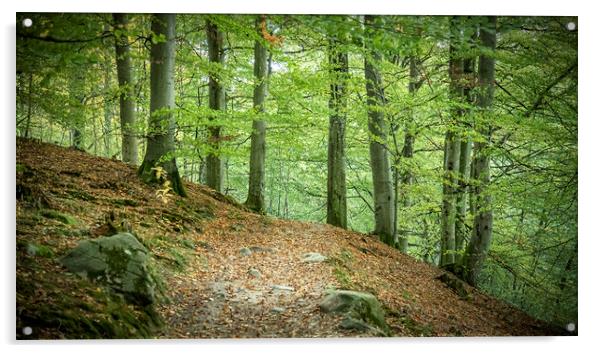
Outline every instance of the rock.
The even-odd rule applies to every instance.
[[[281,313],[285,311],[287,309],[280,307],[273,307],[271,310],[271,312],[277,313]]]
[[[253,253],[252,252],[249,248],[243,247],[245,248],[241,248],[239,251],[242,256],[249,256]]]
[[[294,288],[289,286],[279,285],[273,285],[272,288],[273,290],[278,291],[294,291]]]
[[[386,335],[390,331],[384,319],[384,312],[379,302],[375,296],[369,293],[344,290],[336,290],[328,293],[319,305],[321,310],[326,313],[337,313],[344,314],[344,319],[341,323],[341,327],[348,329],[357,329],[363,331],[370,330],[374,330],[382,335]]]
[[[319,253],[311,252],[303,255],[302,262],[309,263],[317,263],[322,262],[328,259],[327,257]]]
[[[249,248],[252,252],[267,253],[269,252],[270,253],[274,252],[274,250],[273,248],[254,246],[253,246]]]
[[[154,303],[156,282],[151,276],[148,265],[149,257],[148,251],[131,233],[120,233],[112,236],[82,241],[59,261],[70,271],[95,282],[111,288],[115,291],[122,294],[127,301],[144,306]]]
[[[248,274],[256,278],[260,278],[262,276],[260,271],[254,268],[252,268],[248,270]]]

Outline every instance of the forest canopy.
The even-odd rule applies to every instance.
[[[291,219],[327,223],[358,232],[374,234],[385,243],[417,259],[443,267],[490,294],[514,304],[534,316],[563,326],[577,320],[577,49],[578,23],[576,17],[287,15],[133,14],[17,13],[16,134],[135,164],[142,179],[172,194],[187,195],[182,180],[204,184],[262,214]]]

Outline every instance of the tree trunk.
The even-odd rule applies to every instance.
[[[414,122],[413,112],[410,110],[410,115],[407,123],[406,124],[404,142],[402,152],[402,156],[405,161],[406,166],[413,157],[415,136],[412,126]],[[402,199],[402,203],[405,210],[412,206],[412,201],[409,195],[409,190],[413,183],[414,178],[411,171],[406,169],[403,174],[401,182],[403,184]],[[419,74],[415,56],[410,56],[410,81],[408,87],[408,92],[413,97],[418,89],[418,84]],[[409,229],[404,229],[400,234],[400,249],[403,253],[407,253],[408,247]]]
[[[468,229],[466,225],[466,215],[468,207],[468,196],[471,173],[471,160],[473,143],[470,137],[466,136],[462,138],[460,148],[459,173],[459,183],[457,199],[457,208],[455,232],[456,262],[461,262],[461,254],[464,249],[465,241],[469,236]],[[474,104],[473,94],[474,70],[475,60],[471,57],[464,59],[463,80],[463,99],[469,107]],[[472,129],[472,123],[464,119],[463,124]],[[470,116],[470,110],[464,109],[463,114],[464,117]],[[471,40],[471,48],[474,48],[474,40],[477,40],[475,35]]]
[[[492,236],[493,214],[491,207],[492,200],[488,189],[490,181],[490,164],[489,149],[491,144],[492,130],[490,122],[493,120],[491,116],[491,107],[494,96],[495,60],[491,55],[496,46],[496,16],[489,16],[481,27],[480,33],[481,45],[491,51],[481,54],[479,58],[477,98],[478,113],[483,116],[479,121],[479,126],[477,130],[483,136],[485,141],[475,143],[474,150],[474,167],[476,212],[475,216],[472,236],[467,248],[463,261],[464,267],[464,279],[472,285],[476,284],[490,245]]]
[[[110,151],[111,143],[110,138],[112,121],[111,106],[109,101],[110,87],[110,75],[112,67],[111,59],[106,58],[104,66],[104,83],[103,92],[104,90],[103,99],[103,115],[102,133],[104,148],[104,157],[111,157]]]
[[[25,131],[25,135],[24,133],[25,138],[29,138],[30,136],[30,126],[32,114],[32,95],[33,77],[33,73],[29,73],[28,86],[28,93],[27,97],[28,105],[26,122]]]
[[[223,162],[220,156],[220,136],[221,130],[220,126],[209,126],[209,141],[210,151],[206,159],[207,185],[219,192],[223,192]],[[206,29],[208,45],[208,53],[209,61],[215,64],[223,65],[225,57],[223,49],[224,36],[222,32],[218,29],[217,25],[208,20],[206,23]],[[213,69],[209,76],[209,108],[222,113],[225,109],[225,91],[219,77]]]
[[[348,68],[348,56],[346,52],[342,52],[340,47],[341,41],[336,38],[331,38],[329,44],[329,51],[330,95],[329,105],[330,115],[329,121],[328,160],[327,195],[327,223],[342,228],[347,228],[347,209],[345,171],[345,136],[346,114],[346,92]]]
[[[456,244],[456,207],[458,184],[458,177],[460,161],[460,138],[457,132],[457,127],[459,118],[462,114],[462,109],[456,106],[461,102],[463,95],[462,75],[463,73],[463,61],[460,55],[459,50],[461,38],[460,17],[454,15],[450,21],[450,51],[449,66],[450,88],[450,98],[453,107],[450,116],[449,127],[446,133],[444,148],[444,163],[442,207],[441,216],[441,250],[440,265],[441,267],[455,263]]]
[[[128,19],[126,14],[113,14],[116,29],[120,31],[115,37],[116,58],[118,82],[119,86],[120,112],[120,119],[122,139],[122,160],[126,163],[138,165],[138,144],[135,132],[135,124],[136,120],[135,111],[135,102],[134,83],[132,75],[132,67],[130,53],[130,49],[127,32]],[[168,47],[174,47],[173,43],[161,43]],[[174,70],[166,67],[167,68],[157,70]],[[173,73],[166,73],[172,77]],[[175,54],[170,54],[172,58]],[[171,83],[173,83],[173,78],[171,78]]]
[[[154,35],[165,37],[165,41],[151,43],[151,63],[150,82],[151,90],[149,127],[146,152],[143,162],[138,171],[139,175],[147,182],[162,181],[152,169],[160,165],[166,173],[174,192],[182,196],[186,195],[173,154],[175,150],[175,121],[172,111],[175,105],[174,98],[174,74],[175,52],[175,14],[154,14],[152,18],[151,29]]]
[[[86,96],[84,91],[85,89],[85,74],[79,69],[75,74],[69,85],[69,92],[71,104],[70,109],[70,117],[74,124],[70,129],[71,145],[73,148],[84,151],[83,140],[83,135],[82,131],[85,126],[85,110]]]
[[[266,146],[266,121],[259,119],[254,119],[252,128],[250,160],[249,183],[248,196],[245,204],[251,209],[260,213],[265,213],[265,168]],[[257,113],[261,114],[265,112],[265,107],[264,102],[267,95],[268,61],[267,63],[267,50],[263,43],[256,39],[254,50],[254,73],[256,81],[254,89],[253,102],[254,107]],[[264,16],[256,18],[256,30],[260,35],[266,20]]]
[[[371,49],[365,58],[364,62],[368,111],[368,119],[370,138],[370,156],[372,173],[375,221],[375,232],[383,242],[391,246],[396,246],[396,236],[394,232],[393,197],[393,190],[391,178],[391,172],[386,145],[386,135],[383,108],[385,104],[384,92],[379,67],[382,57],[378,50]],[[375,16],[365,15],[365,22],[367,28],[371,27],[377,19]]]

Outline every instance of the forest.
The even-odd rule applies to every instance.
[[[577,205],[578,17],[337,15],[277,15],[17,13],[16,54],[17,218],[17,338],[214,337],[274,337],[393,336],[577,334]],[[100,276],[89,284],[67,272],[77,242],[98,242],[131,232],[156,264],[156,292],[171,298],[154,309],[130,313],[128,295],[110,282],[102,299],[86,294],[73,296],[123,308],[116,323],[141,314],[156,328],[164,321],[174,328],[188,320],[178,308],[188,287],[199,280],[212,295],[202,302],[187,302],[188,308],[203,306],[205,335],[182,331],[168,332],[137,327],[120,330],[94,324],[64,324],[79,315],[68,314],[50,296],[40,295],[35,303],[28,293],[65,293],[74,286],[83,293],[95,293]],[[384,306],[385,320],[350,313],[339,325],[352,333],[331,330],[329,317],[314,310],[323,292],[302,291],[321,281],[340,292],[368,293]],[[244,299],[230,293],[237,273],[247,281],[272,280],[269,315],[297,314],[312,322],[297,331],[279,331],[276,318],[265,321],[238,301],[261,305],[265,298],[247,287]],[[477,313],[468,307],[499,307],[505,328],[478,330]],[[255,261],[275,256],[304,259],[291,270],[285,261],[269,269]],[[43,288],[34,283],[40,266],[59,277]],[[450,322],[466,322],[465,326],[437,326],[438,310],[449,310]],[[547,329],[524,331],[514,328],[528,319]],[[426,309],[452,292],[456,296],[439,309]],[[257,326],[252,329],[235,320],[243,315]],[[329,279],[310,280],[328,266]],[[156,300],[134,296],[145,309]],[[59,312],[65,318],[60,324],[46,318]],[[233,275],[227,279],[207,280],[217,273]],[[279,282],[289,269],[292,282]],[[101,314],[78,304],[79,310]],[[235,267],[239,260],[250,268]]]

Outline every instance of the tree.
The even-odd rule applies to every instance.
[[[443,190],[441,214],[441,249],[440,266],[446,266],[455,263],[456,243],[456,207],[458,183],[457,179],[459,171],[460,157],[460,139],[458,135],[458,129],[459,117],[463,114],[462,108],[458,107],[464,92],[462,83],[463,67],[463,62],[460,51],[462,33],[460,16],[453,16],[450,20],[450,45],[449,58],[450,98],[452,107],[450,114],[450,119],[445,137],[444,154],[444,161]]]
[[[175,149],[175,120],[172,110],[174,106],[174,73],[175,51],[175,14],[153,14],[151,21],[152,40],[150,58],[151,63],[150,82],[151,89],[150,98],[150,113],[146,152],[143,163],[138,170],[139,175],[147,182],[160,181],[161,177],[155,168],[161,167],[166,174],[171,187],[175,193],[182,196],[186,195],[179,173],[174,155]]]
[[[349,67],[347,53],[341,48],[344,43],[337,35],[332,35],[329,39],[328,53],[330,82],[329,117],[328,158],[327,197],[327,223],[343,228],[347,228],[347,203],[345,173],[345,141],[347,78]]]
[[[460,263],[462,259],[461,255],[465,246],[465,239],[469,238],[469,230],[466,223],[466,217],[468,206],[469,189],[472,163],[471,162],[473,143],[469,133],[463,133],[460,139],[460,151],[458,173],[458,183],[456,207],[455,244],[456,263]],[[475,80],[474,74],[475,66],[475,60],[472,54],[463,55],[463,76],[462,80],[463,90],[463,101],[465,104],[465,108],[463,108],[462,115],[466,117],[471,116],[470,107],[474,105],[474,100],[473,87]],[[474,46],[477,36],[476,28],[470,28],[465,28],[465,31],[473,30],[474,32],[470,39],[468,47],[468,53],[474,52]],[[464,119],[462,124],[466,130],[470,132],[473,128],[471,122]]]
[[[134,81],[132,77],[132,67],[130,55],[130,50],[128,34],[128,15],[115,13],[113,16],[115,27],[115,49],[116,55],[117,75],[119,86],[120,118],[122,141],[122,160],[126,163],[138,165],[138,146],[134,126],[136,122],[135,111]]]
[[[206,20],[206,32],[207,36],[209,61],[214,64],[209,76],[209,108],[219,113],[225,111],[225,91],[220,79],[218,66],[223,65],[225,60],[224,47],[223,49],[224,36],[216,24],[210,20]],[[209,141],[210,151],[206,159],[207,185],[220,193],[223,189],[223,162],[220,156],[220,138],[221,130],[220,126],[209,126]]]
[[[413,158],[414,150],[415,131],[413,131],[413,124],[414,118],[412,110],[410,110],[410,116],[404,132],[405,133],[403,147],[401,153],[401,157],[407,162]],[[414,97],[421,84],[419,80],[419,74],[417,60],[417,56],[413,55],[409,59],[409,69],[410,81],[408,85],[408,91],[411,96]],[[402,194],[402,203],[404,208],[408,209],[412,205],[412,201],[409,190],[414,182],[414,177],[411,170],[407,168],[401,177],[401,182],[404,186]],[[401,231],[399,238],[399,244],[400,250],[404,253],[408,253],[408,245],[409,231],[405,229]],[[396,166],[395,181],[396,190],[395,193],[396,199],[399,193],[397,186],[398,182],[399,168]],[[395,224],[397,228],[397,212],[395,212]],[[397,205],[397,199],[395,204]]]
[[[250,169],[249,174],[249,186],[246,204],[249,208],[260,213],[265,213],[265,199],[264,195],[265,183],[266,132],[266,122],[261,119],[254,119],[252,127],[250,160],[249,165]],[[256,81],[254,88],[253,99],[254,110],[259,114],[265,113],[265,106],[264,102],[267,94],[268,62],[267,55],[267,49],[263,41],[256,39],[254,46],[254,74]],[[267,27],[265,16],[256,17],[255,27],[258,34],[262,39],[262,30]]]
[[[479,58],[478,75],[477,102],[479,118],[477,131],[482,135],[482,140],[475,143],[473,160],[474,168],[476,211],[474,219],[473,232],[463,260],[464,270],[463,278],[472,285],[476,285],[478,277],[486,257],[492,238],[493,216],[491,195],[488,189],[490,185],[490,157],[489,152],[492,136],[492,112],[491,108],[494,96],[495,68],[495,60],[493,53],[496,47],[496,26],[497,20],[495,16],[488,16],[480,29],[480,41],[484,51]]]
[[[385,105],[384,91],[379,66],[382,60],[382,55],[370,42],[364,60],[364,71],[365,75],[370,141],[370,161],[372,176],[374,205],[375,233],[380,237],[382,241],[391,246],[395,246],[397,241],[394,232],[394,203],[393,190],[391,178],[391,172],[386,145],[387,136],[383,109]],[[374,33],[373,27],[377,27],[378,18],[371,15],[365,15],[365,22],[368,40],[373,39]]]

